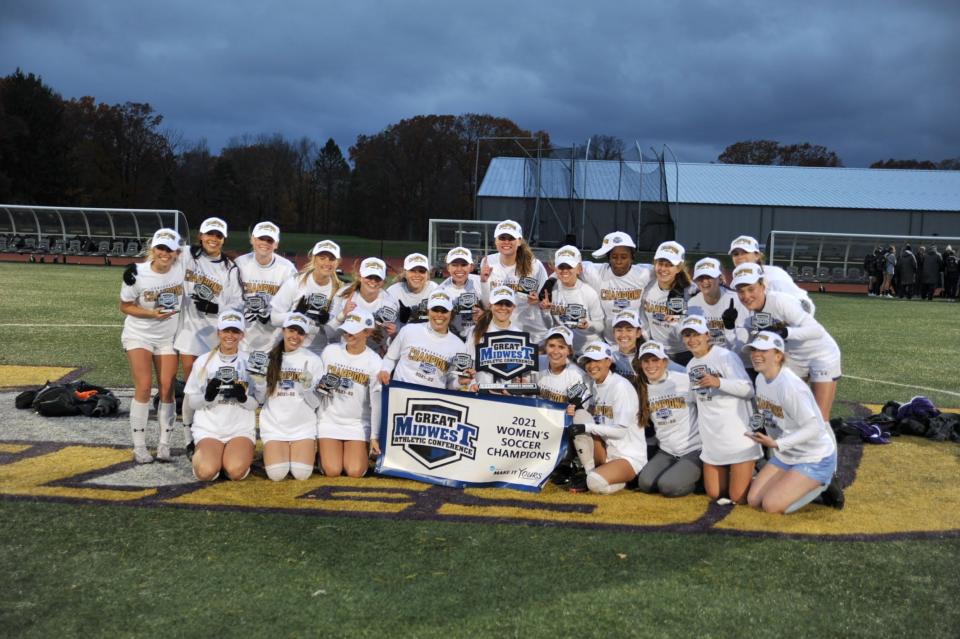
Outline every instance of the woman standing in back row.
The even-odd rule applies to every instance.
[[[515,320],[530,336],[531,341],[540,343],[547,329],[546,319],[539,305],[539,294],[547,280],[546,270],[523,239],[521,226],[512,220],[505,220],[497,225],[494,233],[497,249],[497,253],[486,256],[481,265],[480,277],[482,284],[485,304],[489,305],[490,292],[500,286],[507,286],[518,292]]]

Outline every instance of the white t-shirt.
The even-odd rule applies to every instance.
[[[120,294],[121,302],[135,302],[139,307],[150,310],[157,308],[157,299],[160,294],[166,293],[176,295],[176,309],[183,309],[184,273],[182,261],[178,260],[171,267],[167,273],[157,273],[151,268],[149,263],[137,263],[136,268],[136,282],[132,285],[122,284]],[[179,324],[178,313],[174,313],[162,319],[143,318],[125,315],[121,340],[135,340],[153,343],[173,342]]]
[[[392,298],[398,302],[398,309],[401,304],[411,309],[410,323],[416,323],[418,316],[421,321],[427,321],[427,310],[425,306],[421,309],[420,304],[429,298],[430,294],[438,288],[438,284],[428,279],[419,293],[415,293],[409,290],[405,282],[399,281],[387,288],[386,291]],[[397,323],[398,327],[402,326],[398,319]]]
[[[285,282],[297,274],[296,268],[290,260],[275,254],[268,265],[262,265],[257,261],[254,253],[248,253],[237,258],[236,263],[239,270],[244,299],[257,295],[263,297],[269,308],[274,297]],[[248,320],[242,347],[249,351],[268,351],[279,339],[280,329],[270,321],[263,323],[259,321],[249,322]]]
[[[737,326],[742,327],[750,313],[740,301],[736,292],[723,287],[718,303],[712,305],[707,302],[702,293],[698,293],[691,298],[688,303],[688,315],[700,315],[704,317],[710,332],[710,343],[714,346],[721,346],[739,354],[745,368],[752,368],[749,355],[742,352],[741,344],[737,341],[735,332]],[[723,327],[722,314],[729,308],[731,300],[734,304],[734,308],[738,313],[734,329],[728,331]]]
[[[382,358],[368,348],[356,355],[349,353],[343,343],[327,345],[321,356],[325,373],[337,374],[341,380],[340,386],[333,391],[329,399],[324,402],[319,412],[319,437],[325,437],[326,431],[352,430],[364,435],[369,441],[372,429],[374,434],[379,433],[381,384],[378,377],[382,364]]]
[[[582,279],[598,293],[605,317],[603,337],[609,342],[614,343],[612,320],[618,312],[627,309],[642,310],[642,300],[644,291],[651,281],[656,280],[650,264],[635,264],[622,276],[615,275],[609,264],[584,261],[582,265]]]
[[[487,301],[482,288],[479,275],[469,274],[466,281],[462,287],[454,284],[452,278],[448,278],[440,284],[439,289],[443,289],[453,300],[454,310],[449,329],[464,339],[468,329],[473,326],[473,314],[459,311],[460,297],[463,293],[471,293],[475,295],[476,307],[480,307]]]
[[[644,334],[646,339],[661,342],[668,354],[677,354],[688,350],[682,340],[679,328],[684,316],[671,314],[667,302],[671,291],[661,289],[655,277],[643,292],[643,312]],[[684,292],[684,299],[689,300],[695,291],[695,287],[688,287]]]
[[[753,387],[739,357],[725,348],[714,346],[703,358],[693,357],[686,366],[687,374],[693,377],[698,372],[708,372],[720,379],[720,388],[693,390],[697,405],[697,420],[702,442],[701,460],[712,465],[727,465],[759,458],[762,453],[760,446],[744,435],[750,431],[749,424],[752,408]]]
[[[451,333],[441,334],[433,330],[427,322],[404,326],[391,344],[383,360],[382,371],[394,373],[393,380],[437,388],[459,388],[458,377],[451,370],[450,363],[455,355],[468,352],[464,342]]]
[[[551,296],[550,320],[552,325],[559,325],[563,323],[562,319],[568,311],[569,306],[578,305],[583,308],[588,324],[586,328],[573,328],[568,326],[573,334],[573,347],[575,353],[580,353],[586,344],[602,336],[604,329],[604,313],[598,293],[588,284],[577,281],[573,287],[567,287],[558,281],[553,289]]]
[[[641,468],[647,461],[646,440],[643,428],[638,425],[638,416],[639,404],[636,389],[625,379],[611,370],[601,384],[591,380],[590,386],[593,397],[590,403],[594,420],[594,424],[586,424],[586,433],[601,437],[607,445],[608,456],[628,458],[637,462]]]
[[[660,449],[669,454],[680,457],[701,449],[702,445],[697,422],[697,407],[686,372],[668,370],[662,379],[647,385],[647,402],[651,419],[654,425]]]
[[[548,327],[546,314],[540,309],[539,303],[529,304],[527,298],[527,294],[520,289],[518,277],[516,273],[516,265],[508,266],[502,264],[500,253],[494,253],[486,257],[487,264],[492,270],[487,282],[482,285],[484,307],[490,307],[490,292],[501,285],[509,287],[516,292],[517,308],[514,315],[515,321],[523,327],[523,331],[528,333],[532,342],[541,343]],[[534,258],[530,276],[537,280],[537,292],[542,288],[547,278],[546,269],[538,259]]]
[[[358,290],[347,298],[339,293],[335,295],[331,312],[331,318],[327,326],[330,331],[336,331],[345,319],[341,317],[347,301],[353,301],[357,308],[367,311],[373,316],[383,307],[389,307],[397,311],[398,307],[397,301],[386,291],[381,290],[376,298],[371,302],[365,301]],[[382,355],[386,350],[389,343],[389,337],[383,327],[378,324],[367,341],[367,346],[377,354]]]
[[[322,285],[317,283],[312,274],[304,278],[298,274],[284,282],[271,301],[271,323],[276,327],[281,327],[287,315],[295,309],[303,298],[313,295],[323,295],[327,300],[326,308],[331,315],[331,320],[322,327],[311,321],[302,346],[319,355],[328,343],[339,340],[335,330],[330,327],[333,317],[334,296],[333,291],[333,279]]]
[[[836,445],[831,428],[824,420],[809,387],[792,371],[784,366],[773,381],[768,382],[762,374],[756,377],[756,397],[757,409],[766,413],[776,424],[776,429],[768,428],[768,434],[776,440],[779,448],[774,450],[774,455],[783,462],[789,464],[810,463],[819,461],[836,451]]]
[[[242,352],[230,356],[224,355],[218,351],[212,351],[197,358],[186,383],[184,393],[186,399],[195,411],[192,428],[195,435],[209,434],[220,437],[254,436],[256,426],[256,416],[255,411],[258,405],[257,396],[262,396],[263,387],[257,388],[246,371],[246,354]],[[224,399],[220,393],[213,401],[207,401],[204,396],[209,380],[215,378],[219,369],[227,366],[236,370],[237,382],[246,388],[247,401],[241,404],[234,399]]]
[[[323,364],[320,357],[301,346],[296,351],[283,353],[279,378],[273,393],[266,396],[260,415],[260,427],[261,439],[265,442],[272,440],[291,441],[317,438],[317,418],[316,411],[319,406],[319,399],[314,390],[324,372]]]
[[[787,356],[793,360],[792,364],[802,368],[809,366],[812,361],[840,360],[840,350],[835,341],[812,315],[803,310],[800,301],[788,294],[767,291],[764,306],[760,311],[749,313],[744,324],[744,328],[738,331],[738,345],[749,343],[755,335],[769,324],[775,328],[786,327],[788,332],[784,343],[787,351]]]
[[[568,362],[563,370],[559,373],[554,373],[550,371],[548,358],[544,355],[540,355],[539,369],[536,377],[539,388],[538,397],[565,405],[569,403],[567,392],[570,387],[578,383],[590,384],[588,377],[582,369],[572,362]]]
[[[174,345],[179,352],[198,356],[211,350],[217,345],[217,314],[199,313],[192,297],[199,287],[206,287],[212,295],[211,302],[218,304],[218,314],[228,310],[242,311],[243,305],[242,291],[239,279],[239,272],[233,264],[229,265],[223,254],[218,260],[211,260],[207,255],[202,253],[195,259],[188,249],[181,257],[185,268],[185,293],[179,316],[180,320],[178,332]]]

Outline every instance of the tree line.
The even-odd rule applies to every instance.
[[[187,143],[179,133],[164,128],[164,118],[147,103],[104,104],[89,96],[65,100],[38,76],[18,70],[0,80],[0,203],[129,208],[164,208],[184,210],[193,222],[209,215],[221,215],[242,229],[268,218],[292,231],[357,235],[375,238],[419,240],[426,235],[429,218],[471,218],[474,193],[493,157],[554,152],[548,132],[526,130],[509,119],[485,114],[419,115],[401,120],[372,135],[359,135],[345,154],[333,138],[321,144],[306,137],[290,140],[280,134],[233,137],[217,155],[203,141]],[[730,144],[718,158],[720,162],[822,166],[843,166],[837,154],[822,146],[807,143],[784,145],[766,139]],[[589,147],[590,159],[622,160],[625,154],[623,141],[610,135],[593,135]],[[959,168],[958,159],[938,163],[890,159],[873,164],[878,168]],[[569,150],[574,157],[584,157],[588,150],[582,146]]]

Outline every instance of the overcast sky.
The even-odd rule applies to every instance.
[[[681,161],[711,161],[732,141],[761,138],[822,144],[839,153],[847,166],[862,166],[888,157],[939,160],[960,155],[960,3],[954,1],[844,2],[544,1],[277,1],[0,0],[0,75],[20,69],[37,74],[65,98],[91,95],[106,103],[149,102],[187,141],[205,138],[215,153],[233,136],[278,132],[290,138],[335,139],[346,152],[358,134],[373,134],[404,118],[420,114],[487,113],[512,119],[523,128],[548,130],[555,144],[583,143],[593,133],[613,135],[646,147],[669,144]]]

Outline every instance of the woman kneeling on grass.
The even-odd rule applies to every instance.
[[[367,346],[367,340],[375,325],[372,315],[360,309],[353,309],[339,328],[343,335],[340,342],[328,345],[321,355],[325,372],[320,387],[330,395],[321,410],[318,423],[318,442],[321,466],[325,475],[338,478],[344,472],[351,477],[361,477],[367,472],[369,459],[368,442],[373,446],[373,452],[379,455],[379,443],[371,440],[372,423],[379,425],[381,406],[381,384],[378,376],[383,360]]]
[[[620,490],[637,475],[647,462],[646,442],[643,429],[637,423],[639,406],[637,394],[631,383],[613,371],[613,356],[610,346],[605,342],[599,340],[589,343],[583,350],[581,361],[591,380],[592,399],[591,404],[593,416],[581,408],[573,413],[575,423],[568,427],[578,456],[584,468],[585,477],[575,480],[569,489],[572,493],[589,491],[601,494],[610,494]]]
[[[321,358],[302,346],[312,321],[301,313],[290,313],[283,324],[282,340],[270,351],[266,383],[266,398],[260,416],[260,431],[263,444],[263,461],[267,475],[271,480],[280,481],[290,474],[297,480],[307,480],[313,471],[316,458],[317,440],[317,418],[316,411],[321,402],[314,389],[324,372]]]
[[[130,423],[134,448],[134,458],[137,463],[151,463],[153,459],[146,447],[146,428],[149,416],[149,404],[153,370],[156,370],[160,399],[158,414],[160,432],[157,459],[161,461],[172,461],[169,442],[176,416],[176,407],[174,401],[174,384],[178,363],[173,344],[178,325],[177,315],[184,289],[184,269],[180,258],[180,236],[174,229],[161,228],[153,235],[145,262],[130,264],[124,271],[120,297],[120,310],[125,316],[121,341],[129,362],[134,384],[134,394],[130,406]]]
[[[756,460],[762,456],[761,447],[743,436],[748,433],[752,407],[750,401],[754,394],[753,387],[739,357],[725,348],[711,345],[707,321],[703,316],[689,315],[681,325],[681,336],[692,356],[686,368],[696,400],[698,428],[701,436],[704,486],[707,494],[712,500],[727,497],[735,503],[746,503],[748,489],[752,478]]]
[[[195,451],[192,462],[194,476],[200,481],[214,481],[223,469],[231,480],[243,480],[249,472],[254,453],[256,437],[255,411],[258,405],[255,385],[246,370],[246,354],[239,352],[239,344],[243,340],[245,326],[243,317],[239,311],[227,311],[219,315],[217,324],[219,344],[213,351],[199,357],[193,367],[185,388],[185,399],[195,411],[191,437],[195,443]]]
[[[814,499],[829,486],[837,467],[837,447],[831,429],[823,418],[812,393],[806,384],[785,365],[785,347],[783,339],[775,333],[764,331],[759,333],[746,348],[757,371],[756,389],[757,407],[761,418],[755,418],[752,425],[759,429],[747,435],[756,442],[773,450],[773,456],[755,478],[749,492],[748,501],[751,506],[771,513],[786,514],[796,511]]]

